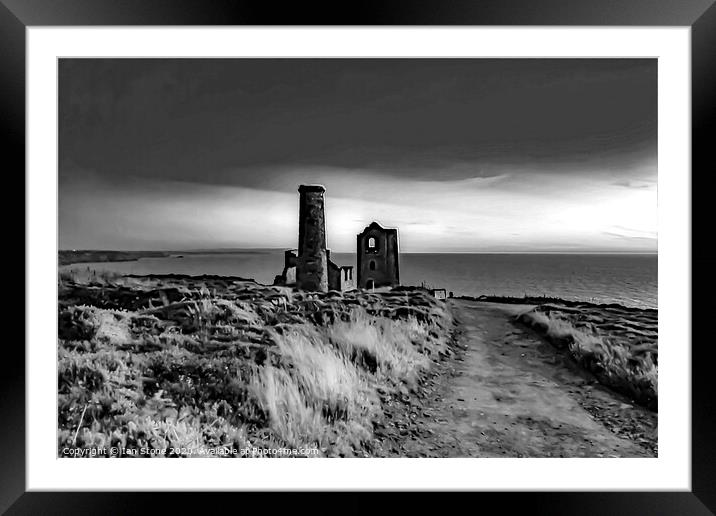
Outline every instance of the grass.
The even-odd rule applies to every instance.
[[[269,416],[271,427],[287,445],[298,448],[315,444],[321,447],[330,447],[333,442],[342,441],[338,447],[343,448],[345,444],[359,448],[362,441],[370,439],[373,419],[377,413],[377,397],[370,377],[343,354],[326,342],[326,334],[308,326],[293,328],[286,334],[276,338],[283,367],[266,366],[259,368],[258,374],[252,378],[251,386],[259,401],[259,405]]]
[[[330,327],[328,333],[331,341],[342,354],[383,381],[399,382],[404,381],[411,387],[415,386],[416,374],[430,365],[430,354],[434,354],[441,346],[441,342],[433,339],[429,334],[425,325],[420,323],[414,318],[396,321],[384,317],[380,318],[368,316],[363,310],[351,313],[349,320],[336,323]]]
[[[580,366],[594,374],[601,383],[632,398],[636,402],[656,411],[658,403],[658,366],[654,354],[649,352],[636,354],[633,348],[615,337],[593,331],[586,327],[576,327],[572,322],[555,314],[547,314],[535,309],[519,316],[520,321],[535,329],[558,347],[566,349],[570,355]]]
[[[59,271],[58,275],[60,282],[68,283],[83,282],[94,284],[108,285],[117,281],[121,276],[118,274],[111,271],[93,269],[95,268],[85,267],[77,267],[64,269]]]
[[[395,294],[311,294],[241,282],[133,280],[131,284],[109,277],[102,281],[60,277],[58,372],[58,450],[120,447],[127,457],[144,448],[143,456],[166,455],[191,456],[216,446],[236,450],[259,448],[319,449],[319,456],[370,456],[374,423],[382,417],[380,393],[416,388],[420,372],[429,369],[437,358],[449,348],[452,318],[442,303],[419,291]]]

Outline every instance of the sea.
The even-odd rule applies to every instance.
[[[657,254],[450,254],[408,253],[400,255],[400,277],[402,285],[423,285],[430,288],[443,288],[457,296],[497,295],[502,296],[544,296],[597,303],[615,303],[630,307],[657,308]],[[151,274],[223,275],[250,278],[265,284],[271,284],[275,276],[282,271],[284,255],[282,250],[241,250],[237,251],[173,253],[166,257],[147,257],[134,261],[72,264],[59,268],[116,272],[122,274],[146,275]],[[355,254],[333,252],[331,260],[340,265],[356,265]]]

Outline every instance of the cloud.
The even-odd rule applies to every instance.
[[[59,68],[60,147],[59,152],[60,246],[78,248],[293,247],[297,230],[297,185],[304,183],[325,184],[329,244],[337,251],[353,251],[356,233],[373,220],[399,227],[403,251],[641,250],[655,246],[656,224],[656,59],[512,59],[370,59],[132,60],[62,59]]]
[[[652,188],[655,186],[654,182],[649,181],[627,180],[619,180],[610,184],[627,188],[634,188],[641,189]]]
[[[116,179],[127,174],[151,179],[265,188],[273,187],[260,170],[279,170],[286,167],[352,169],[369,169],[398,178],[437,181],[492,175],[491,167],[544,168],[571,176],[587,169],[630,168],[656,152],[656,60],[594,59],[587,60],[411,59],[318,59],[140,60],[64,59],[60,61],[60,179],[71,173],[70,162]]]
[[[610,183],[578,176],[570,178],[537,173],[528,181],[510,174],[439,182],[402,180],[362,170],[352,170],[344,174],[334,173],[327,182],[326,209],[328,244],[337,252],[352,251],[355,245],[355,235],[373,220],[400,229],[401,250],[408,252],[469,252],[579,250],[650,251],[655,249],[644,244],[655,231],[655,203],[652,195],[643,190],[615,189]],[[298,195],[295,182],[291,191],[209,185],[198,183],[136,180],[131,186],[105,184],[95,179],[70,186],[62,184],[60,194],[60,246],[74,248],[96,248],[100,247],[176,249],[218,247],[295,247],[298,224]]]

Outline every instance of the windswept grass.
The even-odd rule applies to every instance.
[[[194,456],[210,447],[318,449],[322,456],[364,456],[370,453],[374,422],[382,418],[380,392],[399,392],[415,387],[420,371],[430,368],[436,358],[448,349],[452,319],[444,305],[419,291],[394,294],[308,294],[248,283],[213,284],[132,279],[131,285],[118,280],[111,284],[84,283],[66,279],[60,288],[58,369],[59,449],[120,447],[128,457],[142,448],[153,454]]]
[[[381,317],[369,317],[365,311],[357,310],[352,313],[347,321],[341,321],[329,327],[328,334],[331,341],[341,353],[382,381],[403,382],[414,387],[417,372],[430,366],[430,354],[435,355],[444,347],[444,341],[431,337],[428,328],[413,318],[397,321]]]
[[[570,355],[578,364],[594,374],[601,383],[628,396],[638,403],[656,411],[658,401],[658,367],[655,351],[645,351],[613,335],[597,333],[590,325],[575,326],[573,322],[554,313],[544,313],[536,309],[518,316],[520,321],[535,329],[558,347],[566,349]]]
[[[282,336],[276,336],[282,367],[269,365],[259,368],[258,374],[254,375],[251,382],[251,388],[259,401],[259,405],[269,416],[271,428],[286,444],[297,448],[316,444],[320,447],[330,447],[332,441],[342,440],[344,445],[360,447],[361,442],[370,438],[372,427],[372,418],[376,416],[378,409],[378,401],[370,379],[360,368],[326,342],[324,333],[310,327],[304,326],[292,329]]]

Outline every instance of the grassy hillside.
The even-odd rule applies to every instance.
[[[248,281],[214,277],[92,278],[91,283],[64,273],[59,284],[58,455],[68,455],[67,449],[121,449],[120,454],[199,456],[219,447],[234,456],[257,455],[256,448],[288,448],[302,455],[339,456],[370,456],[374,442],[373,426],[380,423],[386,394],[407,392],[418,387],[421,373],[430,369],[439,359],[449,354],[454,321],[443,303],[418,290],[382,293],[318,294],[298,293],[286,288],[264,286]]]

